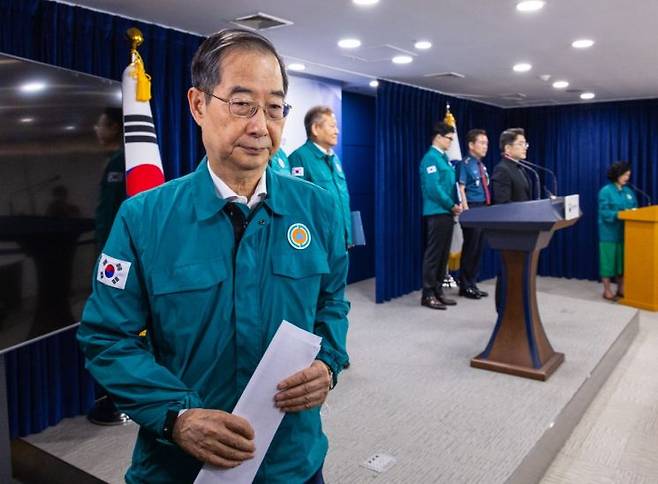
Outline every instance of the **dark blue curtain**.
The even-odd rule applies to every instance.
[[[374,254],[375,242],[375,223],[374,219],[375,191],[374,179],[375,155],[375,97],[346,92],[342,93],[342,160],[350,194],[351,209],[360,211],[361,213],[366,242],[365,246],[354,247],[350,252],[350,266],[348,278],[348,284],[375,276]]]
[[[606,168],[616,160],[631,161],[633,182],[649,194],[654,203],[658,202],[658,107],[658,100],[648,100],[510,109],[495,108],[471,101],[459,100],[417,88],[381,81],[377,101],[376,154],[376,252],[377,302],[382,302],[420,288],[422,251],[421,206],[418,172],[418,164],[429,143],[429,130],[432,122],[443,117],[447,100],[456,118],[463,152],[465,153],[464,137],[467,130],[475,127],[487,130],[490,142],[486,163],[490,171],[499,159],[498,137],[503,128],[524,127],[530,144],[528,159],[553,170],[559,179],[559,195],[579,193],[583,217],[574,227],[556,233],[549,247],[541,253],[538,271],[540,275],[597,280],[598,276],[597,225],[597,192],[606,181]],[[481,278],[494,277],[499,264],[498,257],[487,248],[483,259]]]
[[[524,127],[530,144],[528,159],[543,165],[555,172],[558,178],[560,195],[579,193],[583,217],[575,226],[567,230],[557,232],[548,248],[542,252],[538,269],[540,275],[598,280],[597,192],[607,181],[606,175],[607,167],[614,161],[623,160],[630,161],[632,168],[632,183],[647,192],[656,204],[658,192],[658,100],[649,100],[542,107],[505,110],[506,127]],[[647,202],[638,193],[638,200],[643,206]]]
[[[454,98],[431,91],[389,82],[381,81],[377,92],[376,111],[376,162],[375,179],[376,189],[375,208],[376,230],[375,251],[376,269],[376,302],[383,302],[418,289],[421,284],[421,264],[423,244],[422,209],[418,170],[420,160],[431,144],[431,128],[434,122],[443,120],[447,102],[456,118],[459,138],[462,142],[462,153],[466,152],[463,142],[467,131],[472,128],[484,128],[494,143],[503,126],[503,110],[479,103]],[[483,267],[483,273],[494,274],[496,261],[488,256]],[[492,148],[484,161],[490,171],[497,157],[497,150]]]
[[[119,81],[129,59],[129,46],[123,35],[129,27],[136,26],[143,32],[145,40],[140,51],[152,80],[152,107],[163,160],[165,174],[168,180],[192,171],[202,155],[202,146],[198,132],[187,107],[186,92],[189,85],[189,63],[202,38],[173,30],[67,5],[41,0],[0,0],[0,51],[6,53]],[[93,402],[93,384],[82,366],[82,358],[74,339],[74,330],[7,354],[7,375],[11,433],[13,437],[37,432],[63,418],[85,412]]]

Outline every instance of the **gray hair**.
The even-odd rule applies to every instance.
[[[221,81],[220,67],[223,58],[231,49],[259,50],[263,52],[270,53],[275,57],[279,64],[283,81],[284,95],[288,90],[288,79],[284,64],[273,45],[268,39],[257,33],[241,29],[225,29],[209,36],[199,47],[193,57],[191,65],[191,78],[193,86],[206,94],[206,103],[210,102],[211,97],[208,93],[212,92]]]
[[[310,140],[312,137],[312,126],[319,123],[324,115],[330,115],[334,114],[332,109],[328,106],[323,105],[319,105],[311,108],[306,114],[304,118],[304,124],[307,136]]]

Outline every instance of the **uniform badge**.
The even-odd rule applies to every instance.
[[[426,170],[428,174],[436,173],[437,171],[437,167],[434,165],[429,165]]]
[[[338,172],[341,173],[343,172],[342,168],[339,163],[335,163],[335,166]]]
[[[304,175],[304,168],[302,167],[293,167],[292,170],[292,175],[294,176],[303,177]]]
[[[285,163],[282,158],[279,158],[278,161],[278,163],[281,168],[285,168]]]
[[[629,194],[626,194],[627,199],[631,200],[632,198],[633,197]]]
[[[293,248],[301,250],[306,248],[310,245],[311,239],[311,235],[309,229],[303,224],[299,223],[295,223],[290,226],[287,233],[287,238],[289,243]]]
[[[124,290],[131,265],[131,262],[125,261],[108,256],[105,254],[101,254],[99,266],[98,265],[97,281],[109,286]]]

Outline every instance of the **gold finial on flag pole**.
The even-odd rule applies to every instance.
[[[126,32],[126,38],[130,41],[131,45],[131,52],[136,51],[138,47],[142,44],[144,40],[142,32],[136,27],[130,27]]]
[[[126,32],[126,36],[131,44],[131,64],[133,67],[132,75],[136,80],[136,100],[142,102],[151,100],[151,85],[150,76],[146,73],[143,61],[137,49],[144,41],[143,33],[136,27],[131,27]]]
[[[456,123],[455,119],[450,110],[450,105],[448,102],[446,105],[446,113],[444,118],[444,122],[454,128],[456,128]]]

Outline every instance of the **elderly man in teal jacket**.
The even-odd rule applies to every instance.
[[[326,106],[317,106],[310,109],[306,114],[304,120],[305,128],[308,138],[305,144],[290,154],[289,159],[293,176],[299,177],[311,182],[325,189],[333,196],[340,219],[339,229],[344,235],[346,247],[352,247],[352,234],[350,200],[349,193],[344,171],[340,160],[333,150],[337,143],[339,133],[335,116],[330,107]]]
[[[320,408],[347,358],[345,346],[349,305],[344,296],[348,259],[342,236],[333,229],[340,222],[329,194],[310,183],[274,173],[266,165],[278,146],[289,106],[284,102],[288,85],[283,63],[270,42],[256,33],[229,29],[207,38],[192,59],[192,87],[187,94],[193,118],[200,125],[207,154],[195,172],[133,197],[122,205],[96,269],[92,295],[85,306],[78,334],[90,372],[112,395],[118,407],[140,425],[132,463],[125,478],[128,483],[192,483],[204,463],[223,468],[233,468],[254,456],[254,430],[249,422],[231,412],[283,319],[323,338],[317,360],[309,367],[280,382],[271,400],[285,415],[256,476],[255,483],[320,483],[328,443],[321,426]]]
[[[459,214],[462,210],[458,197],[455,171],[449,161],[447,152],[454,138],[455,129],[442,121],[433,126],[432,144],[421,161],[419,168],[423,205],[423,215],[426,226],[426,241],[422,272],[423,276],[423,289],[421,305],[434,309],[446,309],[448,305],[455,305],[456,301],[445,296],[441,285],[446,273],[454,224],[454,216]]]

